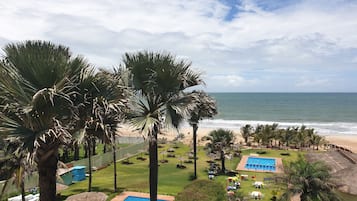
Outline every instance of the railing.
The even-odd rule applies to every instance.
[[[145,151],[145,148],[146,144],[144,141],[143,143],[130,145],[130,146],[118,149],[117,150],[116,155],[116,159],[119,160],[130,157],[131,156],[139,153]],[[113,162],[113,152],[111,151],[106,153],[92,156],[91,161],[92,159],[92,168],[95,169],[99,169],[107,166]],[[88,158],[76,161],[69,162],[75,166],[86,166],[86,171],[88,171]]]

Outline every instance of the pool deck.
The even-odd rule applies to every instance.
[[[283,168],[282,159],[280,158],[273,157],[269,157],[253,156],[251,157],[264,158],[268,158],[275,159],[276,163],[276,170],[274,171],[257,170],[247,169],[245,167],[245,163],[246,165],[249,156],[245,155],[243,155],[241,160],[236,169],[237,170],[251,171],[256,172],[265,172],[278,173],[282,173],[284,172]]]
[[[111,201],[123,201],[129,196],[133,196],[146,198],[150,198],[150,194],[146,193],[136,192],[130,191],[127,191],[123,192],[119,195],[112,199]],[[159,195],[158,194],[157,198],[163,200],[169,201],[173,201],[176,199],[173,196]]]

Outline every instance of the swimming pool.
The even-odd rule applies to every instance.
[[[251,170],[255,170],[268,171],[275,172],[276,170],[276,160],[273,158],[267,158],[253,157],[249,156],[246,163],[245,168]]]
[[[129,196],[127,197],[126,197],[124,201],[150,201],[150,198],[146,198],[133,196]],[[166,201],[164,200],[158,199],[157,201]]]

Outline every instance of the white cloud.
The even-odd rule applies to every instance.
[[[314,88],[327,87],[329,84],[329,80],[325,78],[307,77],[301,77],[296,84],[297,87],[310,87]]]
[[[281,90],[302,90],[302,86],[324,84],[313,80],[307,81],[299,78],[308,74],[319,74],[330,73],[334,71],[354,68],[357,51],[357,3],[352,1],[343,1],[303,0],[288,6],[282,6],[274,10],[264,9],[252,1],[245,0],[238,6],[240,10],[230,22],[224,20],[230,9],[228,5],[223,4],[217,0],[186,0],[182,1],[138,0],[134,1],[130,0],[113,1],[79,0],[75,1],[65,0],[52,1],[16,0],[1,0],[0,5],[0,23],[2,27],[0,34],[0,47],[11,41],[34,39],[50,40],[70,46],[74,53],[88,57],[89,61],[97,65],[110,67],[119,64],[123,52],[142,50],[169,51],[181,57],[193,61],[194,67],[205,73],[208,79],[207,84],[209,90],[213,88],[218,89],[216,79],[209,78],[222,76],[228,79],[231,86],[235,86],[237,90],[250,86],[247,90],[266,90],[266,86],[275,87]],[[283,88],[285,80],[278,77],[287,76],[294,77],[295,87]],[[270,83],[250,82],[257,79],[253,77],[273,77],[278,80],[265,80]],[[249,79],[238,76],[243,70],[245,75],[250,74]]]
[[[235,88],[244,86],[249,85],[255,85],[257,82],[257,80],[250,80],[238,75],[216,75],[211,77],[212,80],[217,81],[217,85],[218,84],[224,87],[235,87]]]

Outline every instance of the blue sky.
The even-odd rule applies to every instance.
[[[7,43],[33,39],[50,40],[70,47],[73,53],[83,55],[97,67],[111,68],[119,65],[125,52],[133,52],[141,50],[168,51],[180,58],[192,61],[194,68],[202,73],[206,84],[206,91],[214,92],[357,92],[357,10],[357,1],[353,0],[176,0],[166,1],[162,0],[124,0],[116,1],[78,0],[74,1],[66,0],[49,1],[43,0],[1,0],[0,5],[0,46],[4,47]]]

